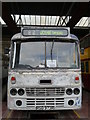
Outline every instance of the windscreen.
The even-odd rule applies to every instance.
[[[19,61],[17,62],[15,62],[15,67],[19,67],[23,66],[21,67],[36,68],[46,68],[44,67],[51,68],[77,68],[78,66],[78,59],[77,50],[77,46],[75,42],[71,43],[73,42],[58,42],[53,40],[51,41],[29,42],[21,42],[20,45],[19,49],[16,49],[16,53],[20,53],[16,55],[16,61]],[[17,44],[16,47],[18,46]],[[17,55],[19,56],[18,58]]]

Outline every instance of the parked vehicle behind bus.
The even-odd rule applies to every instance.
[[[79,109],[81,108],[82,98],[82,87],[81,76],[80,57],[79,46],[79,42],[78,38],[74,35],[70,34],[70,29],[67,27],[32,27],[28,26],[22,28],[20,33],[14,35],[11,40],[10,65],[9,63],[8,85],[8,107],[9,109],[18,110],[52,110]]]

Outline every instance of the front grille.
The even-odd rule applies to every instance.
[[[26,98],[26,103],[27,107],[42,107],[40,106],[47,107],[64,107],[64,98],[28,98],[27,100]]]
[[[64,95],[65,91],[65,88],[63,87],[59,87],[61,88],[26,88],[26,95],[29,96],[59,96]]]

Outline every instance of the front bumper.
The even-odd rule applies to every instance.
[[[8,100],[8,107],[9,109],[18,110],[64,110],[68,109],[66,110],[71,109],[80,109],[81,107],[81,99],[79,95],[78,97],[74,97],[64,98],[58,97],[52,98],[54,97],[41,97],[43,98],[39,97],[33,98],[34,97],[30,98],[14,98],[10,97]],[[73,105],[70,105],[68,104],[70,100],[73,100]],[[17,101],[21,101],[22,104],[19,106],[17,105]]]

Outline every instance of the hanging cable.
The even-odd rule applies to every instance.
[[[61,25],[63,25],[63,22],[64,24],[67,17],[70,13],[75,3],[73,2],[70,7],[66,15],[64,20],[63,21]]]

